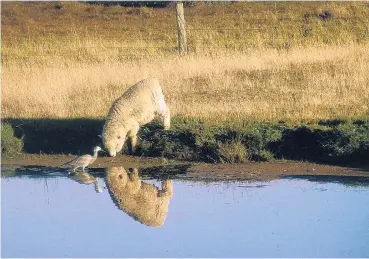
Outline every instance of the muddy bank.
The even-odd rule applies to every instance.
[[[163,158],[143,158],[135,156],[129,156],[121,155],[123,156],[111,157],[98,157],[97,160],[88,168],[106,168],[110,167],[121,166],[127,168],[141,168],[157,166],[173,165],[178,164],[183,164],[182,162],[170,160]],[[27,154],[23,154],[15,157],[9,157],[3,156],[1,162],[2,166],[28,166],[26,165],[35,166],[60,167],[65,163],[77,157],[73,155],[47,155]]]
[[[234,164],[226,164],[186,163],[158,158],[143,158],[131,156],[119,156],[121,157],[109,158],[105,157],[99,158],[91,165],[89,170],[92,174],[99,169],[113,167],[136,168],[140,168],[144,175],[148,175],[152,174],[156,171],[163,171],[164,167],[168,172],[172,169],[176,168],[182,171],[176,177],[184,180],[199,181],[218,181],[255,180],[259,180],[264,181],[276,179],[283,177],[296,176],[335,176],[358,177],[364,177],[369,179],[369,167],[358,168],[324,165],[312,163],[304,163],[288,161],[271,163],[271,162]],[[64,163],[74,158],[76,156],[36,155],[23,155],[16,158],[3,158],[1,162],[2,167],[19,167],[30,166],[59,167]]]
[[[323,165],[312,163],[283,162],[277,163],[263,162],[261,163],[255,163],[224,165],[201,164],[192,166],[187,170],[186,178],[188,179],[209,181],[224,180],[259,180],[264,181],[278,179],[282,177],[297,176],[336,176],[359,177],[365,177],[369,179],[369,168],[357,168]]]

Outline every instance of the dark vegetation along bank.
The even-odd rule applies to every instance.
[[[169,131],[165,131],[155,123],[142,127],[139,133],[140,140],[139,147],[135,155],[153,157],[163,157],[177,160],[216,163],[240,163],[250,161],[270,161],[274,159],[283,159],[345,165],[364,165],[369,164],[369,121],[323,121],[313,124],[303,124],[296,126],[283,123],[255,123],[245,122],[217,124],[185,118],[173,118],[172,127]],[[65,154],[79,154],[87,152],[95,145],[102,145],[98,136],[101,132],[104,121],[96,119],[8,119],[2,122],[1,138],[3,155],[14,156],[20,153]],[[128,151],[128,146],[126,142],[124,153]]]

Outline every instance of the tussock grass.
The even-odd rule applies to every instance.
[[[173,122],[173,128],[169,131],[163,131],[160,126],[148,125],[140,130],[140,146],[137,154],[148,156],[158,156],[190,161],[201,161],[215,163],[241,163],[247,161],[271,161],[275,159],[290,159],[334,164],[359,165],[368,164],[369,146],[369,121],[348,121],[322,122],[318,124],[304,124],[297,126],[288,125],[284,123],[251,123],[247,121],[220,125],[210,121],[197,121],[190,119],[176,118]]]
[[[239,54],[219,54],[211,57],[194,55],[182,58],[176,56],[119,62],[79,63],[52,65],[48,66],[37,64],[30,65],[3,64],[2,117],[44,118],[68,118],[83,117],[100,118],[105,116],[112,102],[122,94],[127,87],[148,76],[158,77],[162,84],[167,101],[173,115],[211,119],[222,121],[246,119],[258,121],[296,121],[355,118],[360,119],[367,118],[369,111],[369,56],[366,46],[351,45],[342,47],[316,47],[291,50],[287,52],[273,50]]]
[[[288,121],[294,122],[339,119],[368,119],[369,109],[369,68],[368,35],[369,7],[365,3],[222,3],[214,4],[199,3],[196,7],[186,8],[190,55],[180,58],[176,51],[176,26],[173,8],[158,9],[91,5],[75,2],[56,3],[50,2],[40,3],[4,2],[2,8],[2,117],[13,118],[101,118],[105,116],[112,102],[122,94],[127,87],[148,76],[157,77],[161,81],[172,115],[218,121],[250,120],[263,122]]]

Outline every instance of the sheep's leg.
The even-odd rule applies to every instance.
[[[171,195],[173,192],[173,184],[171,180],[166,180],[162,182],[162,190],[163,190]]]
[[[137,140],[137,135],[139,128],[139,127],[138,123],[134,125],[129,132],[128,135],[130,139],[131,147],[131,154],[134,154],[136,150]]]
[[[163,117],[163,121],[164,129],[166,130],[170,129],[170,113],[169,109],[167,109],[164,114]]]
[[[158,196],[167,196],[171,197],[173,194],[173,184],[171,180],[164,180],[166,181],[162,181],[162,190],[160,190],[158,194],[160,195]]]
[[[129,171],[129,179],[132,181],[140,181],[139,173],[137,168],[130,168]]]
[[[161,108],[160,113],[159,111],[160,116],[162,119],[163,125],[165,130],[168,130],[170,127],[170,112],[169,108],[165,105],[164,104]]]
[[[132,194],[138,193],[140,191],[142,183],[140,178],[139,176],[138,169],[136,168],[132,168],[127,172],[128,176],[129,180],[130,180],[128,184],[130,185],[130,190]]]
[[[170,127],[170,111],[168,107],[165,102],[164,97],[163,95],[159,95],[158,98],[157,103],[158,101],[158,109],[156,113],[156,115],[160,115],[159,116],[162,120],[163,125],[165,130],[168,130]]]

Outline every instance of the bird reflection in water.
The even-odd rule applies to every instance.
[[[92,184],[94,185],[94,188],[97,193],[101,193],[103,190],[104,189],[100,186],[98,181],[96,177],[93,176],[85,171],[81,171],[83,172],[78,172],[69,174],[68,177],[77,182],[81,184],[89,185]]]
[[[169,203],[173,195],[173,184],[171,180],[163,180],[161,190],[153,184],[149,184],[142,181],[139,176],[138,169],[133,169],[127,170],[122,167],[112,167],[106,169],[106,182],[109,193],[116,206],[134,219],[145,225],[152,227],[159,227],[163,225],[167,216]]]

